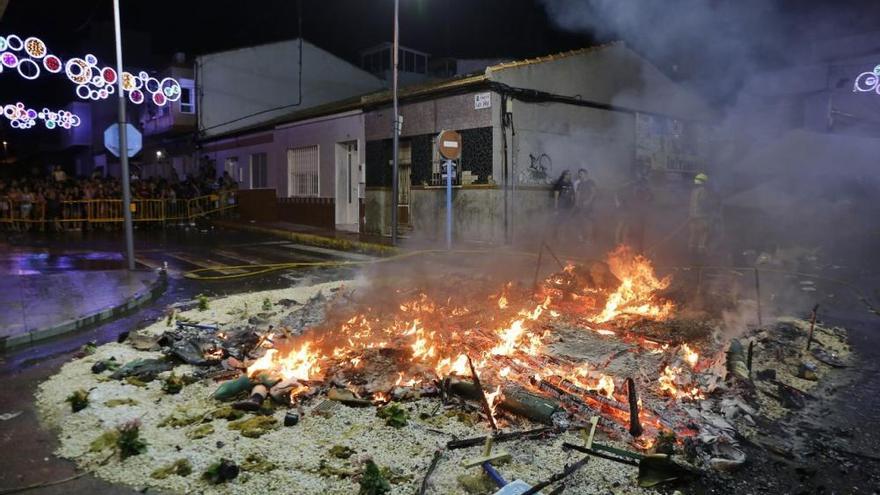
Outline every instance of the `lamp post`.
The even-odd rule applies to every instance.
[[[392,54],[392,81],[393,103],[393,133],[392,184],[392,210],[391,215],[392,241],[392,245],[397,245],[398,235],[399,183],[398,171],[399,145],[399,136],[400,130],[398,100],[398,74],[399,32],[399,0],[394,0],[394,7],[393,41]]]
[[[133,232],[131,209],[130,179],[127,147],[126,124],[126,109],[125,94],[123,86],[123,70],[119,0],[113,0],[114,11],[115,43],[117,66],[118,120],[119,124],[119,143],[122,183],[122,196],[124,223],[127,262],[129,271],[135,269],[134,257]]]

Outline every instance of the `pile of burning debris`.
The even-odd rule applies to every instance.
[[[425,288],[396,286],[344,287],[328,295],[320,293],[303,304],[291,300],[265,301],[264,312],[296,306],[273,327],[264,315],[241,315],[247,324],[222,326],[185,321],[172,312],[167,321],[177,327],[158,335],[132,333],[128,344],[145,351],[162,351],[167,358],[133,360],[112,372],[111,379],[149,381],[182,362],[194,367],[189,381],[214,381],[213,400],[231,403],[231,410],[258,415],[285,407],[284,425],[294,426],[303,415],[321,415],[339,406],[374,407],[392,423],[402,404],[436,397],[436,411],[460,409],[483,419],[491,434],[448,442],[447,449],[483,446],[485,452],[465,465],[480,466],[500,485],[504,483],[492,464],[507,454],[490,452],[494,442],[553,436],[583,430],[583,442],[566,442],[561,447],[588,455],[543,484],[504,493],[531,493],[561,482],[594,456],[638,467],[641,486],[691,478],[703,472],[732,471],[747,460],[741,443],[754,444],[774,400],[784,408],[800,408],[809,395],[803,383],[792,383],[791,376],[809,383],[824,374],[819,365],[845,366],[840,356],[845,354],[842,331],[822,329],[814,335],[815,322],[787,322],[771,329],[756,329],[743,340],[727,340],[704,318],[690,318],[672,299],[672,280],[657,276],[648,260],[621,246],[603,261],[561,265],[558,271],[536,284],[508,283],[498,286],[492,279],[453,277]],[[794,370],[779,369],[793,343],[779,344],[778,328],[784,328],[789,340],[809,337],[814,352],[787,356],[787,361],[798,360]],[[597,427],[608,439],[630,446],[626,450],[595,440]],[[108,363],[99,360],[92,369],[101,373]],[[436,455],[425,481],[441,457]]]

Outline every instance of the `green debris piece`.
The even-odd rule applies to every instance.
[[[695,473],[689,469],[673,461],[668,455],[662,454],[646,455],[639,463],[638,484],[641,487],[647,488],[656,486],[660,484],[694,477]]]
[[[119,433],[116,429],[103,432],[101,435],[90,443],[89,451],[95,453],[100,452],[106,449],[115,447]]]
[[[483,473],[471,475],[461,475],[457,477],[457,480],[466,493],[471,494],[483,494],[492,493],[497,490],[497,488],[492,480],[488,476]]]
[[[234,398],[240,394],[250,391],[255,384],[247,375],[242,375],[234,380],[230,380],[225,382],[218,387],[212,395],[215,400],[229,400]]]
[[[407,474],[389,467],[380,467],[380,475],[387,480],[392,484],[397,484],[410,482],[414,478],[412,474]]]
[[[396,403],[392,403],[387,406],[377,409],[377,416],[384,419],[387,426],[398,428],[406,426],[408,417],[406,411]]]
[[[266,416],[255,416],[250,418],[228,423],[229,429],[240,431],[241,435],[248,438],[258,438],[264,434],[279,427],[278,421],[274,417]]]
[[[88,342],[81,347],[81,352],[86,356],[94,354],[97,348],[97,346],[95,342]]]
[[[345,478],[353,476],[358,473],[351,470],[337,467],[329,464],[325,459],[320,459],[318,469],[310,469],[309,472],[317,474],[323,477],[334,477]]]
[[[144,440],[140,438],[140,422],[137,420],[132,420],[117,427],[118,436],[116,440],[116,447],[121,459],[140,454],[147,450],[147,444]]]
[[[203,474],[202,478],[212,484],[220,484],[237,477],[239,473],[239,468],[232,460],[222,459],[221,460],[210,465]]]
[[[203,419],[203,415],[199,414],[191,415],[184,411],[178,410],[163,419],[157,426],[160,427],[172,427],[176,428],[188,426],[199,422]]]
[[[444,413],[444,417],[451,418],[455,418],[460,422],[467,426],[474,426],[478,421],[473,414],[468,413],[464,411],[449,410]]]
[[[148,383],[144,381],[135,376],[129,376],[125,378],[125,382],[131,385],[138,387],[146,387]]]
[[[179,376],[172,372],[163,382],[162,389],[165,393],[170,394],[176,394],[180,392],[183,387],[186,383],[184,377]]]
[[[211,416],[215,419],[225,419],[229,421],[232,421],[240,419],[245,416],[245,412],[240,410],[234,409],[230,406],[225,406],[212,411]]]
[[[390,492],[391,488],[389,483],[382,475],[378,466],[371,460],[366,461],[366,467],[360,481],[360,487],[358,495],[379,495]]]
[[[104,405],[111,408],[120,406],[125,405],[137,405],[139,401],[129,398],[123,399],[112,399],[104,402]]]
[[[207,295],[202,294],[196,296],[197,303],[197,307],[199,311],[204,311],[209,309],[209,304]]]
[[[66,402],[70,403],[72,411],[75,413],[85,408],[89,405],[88,391],[82,389],[78,389],[66,398]]]
[[[270,311],[273,307],[272,303],[271,302],[267,296],[263,301],[262,304],[262,310],[265,311]]]
[[[166,326],[171,326],[175,318],[177,311],[176,309],[172,308],[171,308],[165,313],[167,314],[166,319]]]
[[[192,472],[192,466],[188,459],[179,459],[173,463],[153,471],[150,476],[155,479],[165,479],[172,475],[175,475],[183,477],[189,476]]]
[[[357,452],[346,446],[335,445],[329,451],[331,455],[337,458],[342,459],[347,459]]]
[[[272,471],[276,469],[277,465],[266,459],[260,455],[255,453],[253,453],[248,455],[241,465],[241,470],[249,472],[264,473],[264,474]]]
[[[207,424],[203,424],[190,431],[186,433],[186,436],[191,439],[200,439],[205,437],[214,433],[214,426],[208,422]]]

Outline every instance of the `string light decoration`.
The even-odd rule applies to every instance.
[[[40,38],[30,37],[23,40],[15,34],[0,36],[0,74],[6,69],[15,69],[21,77],[30,80],[38,78],[44,70],[49,73],[56,74],[63,71],[66,76],[75,86],[75,93],[79,98],[87,100],[103,100],[115,93],[118,74],[114,68],[107,66],[101,66],[96,56],[88,54],[81,58],[77,57],[71,58],[65,62],[59,57],[49,52],[47,45]],[[151,76],[144,70],[135,75],[123,71],[123,88],[128,98],[132,103],[141,104],[148,98],[157,106],[163,106],[169,102],[178,101],[181,95],[181,88],[178,81],[170,77],[160,80]]]
[[[875,92],[880,95],[880,65],[878,65],[871,71],[863,72],[855,79],[853,92]]]
[[[35,126],[38,121],[42,121],[46,129],[54,129],[58,128],[69,129],[77,127],[81,124],[81,118],[75,113],[65,110],[50,111],[47,107],[39,111],[31,108],[27,108],[23,102],[18,102],[14,104],[8,104],[1,107],[3,116],[10,121],[10,126],[15,129],[29,129]]]

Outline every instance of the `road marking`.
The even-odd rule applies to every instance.
[[[292,243],[288,243],[281,246],[292,250],[303,251],[312,253],[358,261],[370,261],[376,259],[375,257],[361,254],[318,247]]]
[[[247,254],[237,253],[225,250],[215,249],[213,253],[224,257],[243,262],[246,264],[273,264],[280,263],[277,261],[273,261],[263,258]],[[246,258],[242,256],[249,256]]]
[[[210,269],[224,275],[233,275],[246,273],[246,270],[233,268],[225,268],[229,266],[206,257],[196,258],[191,257],[185,253],[177,252],[166,253],[176,259],[183,261],[201,268]]]

